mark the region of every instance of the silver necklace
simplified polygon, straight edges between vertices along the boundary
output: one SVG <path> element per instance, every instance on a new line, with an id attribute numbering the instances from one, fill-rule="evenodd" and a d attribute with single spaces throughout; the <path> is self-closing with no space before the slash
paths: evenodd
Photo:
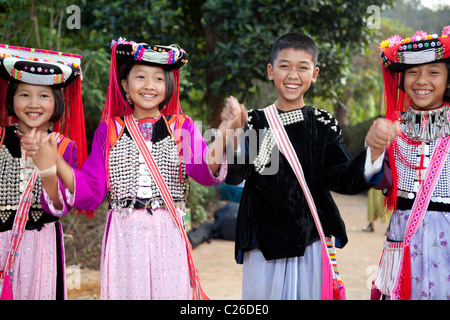
<path id="1" fill-rule="evenodd" d="M 450 135 L 449 104 L 444 104 L 443 106 L 432 110 L 418 110 L 411 107 L 407 111 L 403 113 L 399 119 L 401 122 L 405 124 L 405 134 L 414 140 L 422 142 L 428 142 L 437 138 L 442 135 Z"/>

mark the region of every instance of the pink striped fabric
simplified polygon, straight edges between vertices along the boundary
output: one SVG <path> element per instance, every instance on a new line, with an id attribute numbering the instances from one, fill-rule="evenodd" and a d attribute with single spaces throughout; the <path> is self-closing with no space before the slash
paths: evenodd
<path id="1" fill-rule="evenodd" d="M 276 142 L 279 148 L 290 164 L 301 186 L 313 216 L 322 244 L 322 263 L 323 273 L 322 296 L 322 300 L 345 299 L 345 293 L 343 285 L 341 288 L 340 297 L 336 297 L 333 289 L 333 285 L 337 285 L 337 279 L 330 256 L 329 256 L 326 243 L 327 243 L 313 198 L 310 192 L 305 179 L 302 168 L 294 149 L 291 143 L 283 125 L 280 119 L 276 107 L 274 104 L 264 109 L 265 114 Z"/>
<path id="2" fill-rule="evenodd" d="M 31 201 L 32 191 L 36 180 L 37 174 L 36 169 L 34 169 L 26 188 L 22 194 L 20 200 L 13 224 L 10 246 L 3 270 L 0 272 L 1 290 L 1 300 L 12 300 L 13 298 L 10 283 L 10 274 L 11 266 L 14 261 L 14 258 L 18 255 L 18 251 L 28 217 L 28 213 L 31 205 Z"/>
<path id="3" fill-rule="evenodd" d="M 171 213 L 175 223 L 182 234 L 186 244 L 191 284 L 193 288 L 193 299 L 196 300 L 210 299 L 201 288 L 199 276 L 196 268 L 192 253 L 192 247 L 182 223 L 176 213 L 176 209 L 170 192 L 157 166 L 157 165 L 148 149 L 138 128 L 131 114 L 127 116 L 125 116 L 125 123 L 131 134 L 133 139 L 137 145 L 139 150 L 143 156 L 149 170 L 160 191 L 164 201 L 167 207 Z"/>

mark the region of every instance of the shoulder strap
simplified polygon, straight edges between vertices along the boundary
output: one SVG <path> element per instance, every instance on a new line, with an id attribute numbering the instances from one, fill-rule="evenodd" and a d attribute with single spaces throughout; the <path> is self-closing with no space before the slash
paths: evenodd
<path id="1" fill-rule="evenodd" d="M 274 104 L 264 109 L 265 114 L 278 147 L 290 164 L 300 184 L 308 204 L 321 240 L 322 246 L 322 271 L 323 275 L 322 290 L 322 299 L 324 300 L 337 299 L 333 290 L 333 283 L 337 282 L 337 275 L 333 267 L 333 263 L 327 248 L 327 241 L 318 214 L 314 201 L 306 182 L 302 168 L 297 156 L 278 114 L 278 112 Z M 342 291 L 341 295 L 345 298 L 344 288 L 342 287 Z"/>
<path id="2" fill-rule="evenodd" d="M 1 126 L 0 127 L 0 148 L 3 144 L 3 143 L 5 136 L 5 128 Z"/>
<path id="3" fill-rule="evenodd" d="M 193 258 L 192 251 L 192 247 L 182 223 L 178 217 L 172 197 L 168 188 L 158 168 L 156 163 L 146 145 L 134 119 L 130 115 L 125 117 L 125 124 L 144 159 L 149 170 L 160 191 L 165 203 L 184 239 L 187 248 L 188 262 L 190 272 L 191 284 L 194 290 L 194 299 L 209 299 L 203 291 L 201 287 L 197 270 Z"/>
<path id="4" fill-rule="evenodd" d="M 9 294 L 8 299 L 12 299 L 12 292 L 10 288 L 5 288 L 4 285 L 10 285 L 9 280 L 10 275 L 11 271 L 11 266 L 15 258 L 18 254 L 18 249 L 22 238 L 26 223 L 28 219 L 28 214 L 31 204 L 32 191 L 36 180 L 37 173 L 35 168 L 29 180 L 26 188 L 22 194 L 20 200 L 16 213 L 13 225 L 9 249 L 3 270 L 0 273 L 0 281 L 2 294 L 0 299 L 5 299 L 6 292 Z"/>
<path id="5" fill-rule="evenodd" d="M 407 224 L 405 238 L 404 240 L 406 245 L 409 245 L 412 237 L 420 225 L 426 212 L 433 192 L 440 174 L 445 163 L 445 160 L 449 151 L 450 146 L 449 139 L 450 141 L 450 136 L 445 136 L 438 139 L 437 143 L 426 172 L 425 177 L 421 184 L 412 208 L 410 216 Z"/>
<path id="6" fill-rule="evenodd" d="M 313 198 L 307 185 L 303 172 L 302 167 L 300 163 L 293 147 L 278 114 L 277 110 L 274 104 L 264 109 L 265 114 L 276 142 L 280 150 L 286 158 L 291 166 L 299 182 L 304 193 L 316 225 L 320 237 L 323 243 L 326 243 L 326 240 Z"/>

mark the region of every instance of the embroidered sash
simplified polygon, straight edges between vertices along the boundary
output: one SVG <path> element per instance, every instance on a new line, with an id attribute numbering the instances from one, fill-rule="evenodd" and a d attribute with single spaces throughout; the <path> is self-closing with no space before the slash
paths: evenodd
<path id="1" fill-rule="evenodd" d="M 322 267 L 323 273 L 322 296 L 322 300 L 334 300 L 345 299 L 345 290 L 343 285 L 333 267 L 333 264 L 327 249 L 327 239 L 324 234 L 317 210 L 312 196 L 306 182 L 301 165 L 278 114 L 277 110 L 274 104 L 264 109 L 265 114 L 276 142 L 279 148 L 290 164 L 301 186 L 307 201 L 322 243 Z"/>
<path id="2" fill-rule="evenodd" d="M 20 200 L 15 217 L 11 236 L 10 247 L 8 252 L 3 270 L 0 273 L 0 280 L 1 300 L 12 300 L 13 298 L 10 281 L 11 267 L 15 257 L 18 256 L 18 249 L 22 239 L 24 229 L 28 219 L 28 215 L 31 204 L 32 191 L 37 177 L 37 171 L 34 169 L 26 188 L 22 194 Z"/>
<path id="3" fill-rule="evenodd" d="M 192 245 L 191 245 L 184 228 L 182 222 L 177 214 L 173 199 L 167 186 L 158 168 L 156 163 L 147 147 L 139 130 L 131 114 L 125 117 L 125 123 L 127 128 L 128 128 L 133 139 L 137 145 L 139 150 L 143 156 L 147 166 L 162 195 L 163 199 L 184 239 L 187 249 L 187 254 L 189 269 L 191 285 L 193 289 L 193 299 L 197 300 L 210 299 L 203 290 L 201 286 L 199 276 L 194 261 L 192 251 Z"/>

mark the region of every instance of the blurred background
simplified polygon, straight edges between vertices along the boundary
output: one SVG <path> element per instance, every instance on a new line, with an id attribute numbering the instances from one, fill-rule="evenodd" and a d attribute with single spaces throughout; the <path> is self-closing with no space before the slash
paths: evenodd
<path id="1" fill-rule="evenodd" d="M 318 80 L 306 94 L 306 103 L 326 110 L 337 118 L 343 130 L 345 142 L 352 155 L 361 149 L 368 127 L 375 117 L 383 116 L 382 80 L 379 43 L 392 35 L 411 36 L 418 30 L 440 34 L 443 28 L 450 24 L 450 1 L 390 0 L 386 1 L 376 0 L 351 1 L 339 0 L 298 0 L 281 2 L 277 0 L 167 0 L 153 1 L 99 0 L 95 1 L 53 0 L 22 0 L 10 1 L 0 0 L 1 43 L 81 54 L 83 74 L 82 88 L 86 128 L 89 148 L 94 132 L 98 125 L 108 85 L 111 41 L 120 38 L 151 44 L 177 44 L 187 51 L 190 63 L 181 72 L 181 103 L 184 112 L 196 121 L 202 121 L 202 130 L 217 126 L 220 112 L 228 95 L 233 94 L 250 109 L 262 108 L 276 101 L 276 92 L 266 76 L 266 66 L 270 58 L 271 45 L 278 36 L 286 32 L 299 31 L 310 35 L 316 42 L 320 50 L 319 59 L 320 74 Z M 68 265 L 75 264 L 81 267 L 98 269 L 106 208 L 106 204 L 98 209 L 97 218 L 89 220 L 70 214 L 64 217 L 63 224 L 66 235 L 66 259 Z M 194 228 L 213 218 L 212 214 L 220 205 L 217 188 L 204 188 L 192 182 L 189 201 L 190 221 L 188 228 Z"/>

